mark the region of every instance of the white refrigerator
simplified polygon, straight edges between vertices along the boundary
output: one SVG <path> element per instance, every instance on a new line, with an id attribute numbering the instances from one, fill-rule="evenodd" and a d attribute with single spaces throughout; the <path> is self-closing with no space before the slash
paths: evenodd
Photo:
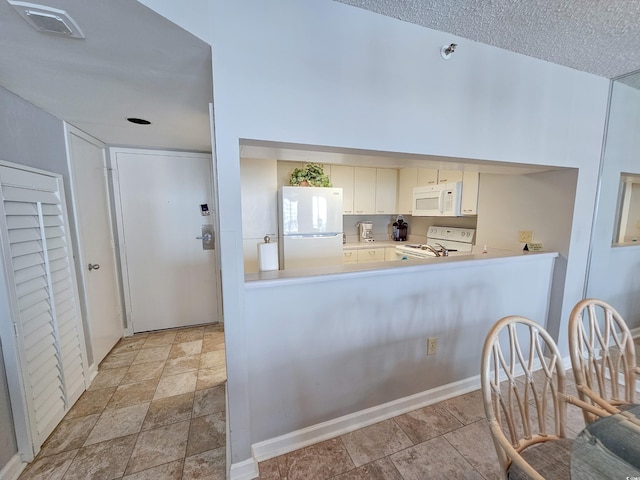
<path id="1" fill-rule="evenodd" d="M 285 270 L 310 267 L 342 264 L 343 200 L 343 193 L 342 188 L 308 187 L 285 186 L 280 189 L 279 196 L 279 220 L 280 224 L 279 241 L 279 258 L 280 268 Z"/>

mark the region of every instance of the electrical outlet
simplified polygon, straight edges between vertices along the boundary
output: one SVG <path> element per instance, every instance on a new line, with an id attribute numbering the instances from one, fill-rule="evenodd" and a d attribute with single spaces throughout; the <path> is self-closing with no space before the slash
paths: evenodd
<path id="1" fill-rule="evenodd" d="M 427 338 L 427 355 L 434 355 L 437 351 L 437 337 L 431 337 Z"/>
<path id="2" fill-rule="evenodd" d="M 522 230 L 518 231 L 518 242 L 521 243 L 529 243 L 533 241 L 533 231 L 527 230 Z"/>

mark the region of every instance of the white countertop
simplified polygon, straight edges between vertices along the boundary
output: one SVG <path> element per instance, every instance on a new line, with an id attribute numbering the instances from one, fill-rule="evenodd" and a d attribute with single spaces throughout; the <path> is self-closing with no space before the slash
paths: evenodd
<path id="1" fill-rule="evenodd" d="M 453 252 L 447 257 L 435 257 L 423 259 L 410 258 L 404 260 L 337 265 L 304 269 L 280 270 L 245 274 L 245 281 L 248 286 L 257 286 L 285 282 L 302 282 L 320 277 L 328 280 L 338 275 L 352 275 L 361 276 L 378 275 L 397 272 L 397 269 L 421 269 L 425 268 L 434 269 L 469 268 L 482 265 L 486 262 L 508 262 L 535 261 L 558 257 L 558 252 L 525 252 L 505 250 L 490 249 L 488 253 L 477 253 Z M 384 242 L 379 242 L 385 246 L 391 246 Z M 390 242 L 396 244 L 400 242 Z"/>
<path id="2" fill-rule="evenodd" d="M 399 245 L 411 243 L 411 242 L 404 241 L 404 242 L 388 240 L 388 241 L 359 242 L 350 242 L 343 244 L 343 249 L 347 250 L 358 249 L 382 248 L 387 247 L 395 247 Z"/>

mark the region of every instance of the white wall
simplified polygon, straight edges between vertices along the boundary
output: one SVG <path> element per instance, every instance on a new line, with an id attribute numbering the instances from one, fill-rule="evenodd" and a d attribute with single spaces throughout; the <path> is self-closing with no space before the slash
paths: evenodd
<path id="1" fill-rule="evenodd" d="M 2 343 L 0 338 L 0 425 L 3 426 L 0 435 L 0 472 L 18 451 L 16 441 L 12 412 L 11 408 L 3 356 Z"/>
<path id="2" fill-rule="evenodd" d="M 245 272 L 258 272 L 257 243 L 263 243 L 265 235 L 270 236 L 272 242 L 276 243 L 278 239 L 277 194 L 278 185 L 277 174 L 277 162 L 274 160 L 242 158 L 241 163 L 242 217 L 243 247 L 244 265 Z"/>
<path id="3" fill-rule="evenodd" d="M 577 176 L 577 169 L 566 169 L 523 175 L 481 174 L 478 210 L 482 213 L 478 216 L 477 237 L 477 244 L 512 250 L 521 250 L 525 245 L 518 241 L 518 230 L 530 230 L 534 232 L 533 242 L 542 242 L 544 250 L 556 251 L 566 258 L 569 252 L 569 241 L 573 216 Z"/>
<path id="4" fill-rule="evenodd" d="M 46 113 L 0 86 L 0 148 L 0 160 L 21 164 L 65 175 L 65 189 L 69 188 L 68 182 L 64 128 L 62 121 Z M 17 451 L 16 441 L 10 407 L 6 402 L 7 381 L 5 374 L 5 363 L 1 355 L 0 357 L 0 424 L 9 428 L 0 428 L 0 471 L 6 463 Z M 7 294 L 3 280 L 0 284 L 0 301 L 6 305 Z M 1 339 L 5 354 L 8 348 L 8 339 Z M 7 312 L 2 308 L 5 318 L 1 321 L 7 321 Z"/>
<path id="5" fill-rule="evenodd" d="M 250 411 L 252 444 L 446 384 L 478 376 L 482 342 L 491 325 L 499 318 L 511 314 L 518 314 L 538 319 L 545 318 L 554 258 L 537 259 L 530 256 L 515 260 L 483 260 L 464 266 L 460 263 L 432 265 L 430 269 L 406 267 L 383 271 L 308 278 L 295 282 L 249 284 L 246 291 L 247 314 L 251 327 L 247 332 L 249 382 L 252 401 Z M 426 337 L 438 337 L 438 354 L 426 356 Z"/>
<path id="6" fill-rule="evenodd" d="M 223 277 L 225 297 L 230 402 L 237 400 L 230 408 L 232 462 L 248 459 L 252 434 L 266 418 L 247 415 L 259 398 L 254 390 L 247 390 L 247 381 L 255 375 L 247 361 L 248 335 L 257 319 L 247 316 L 242 277 L 241 236 L 237 195 L 231 191 L 239 181 L 238 141 L 243 138 L 495 160 L 582 168 L 577 188 L 572 245 L 573 262 L 569 263 L 562 317 L 581 296 L 607 99 L 608 80 L 387 18 L 330 1 L 300 2 L 285 0 L 265 3 L 251 1 L 215 2 L 213 13 L 213 51 L 216 127 L 222 222 Z M 438 55 L 441 45 L 454 41 L 460 45 L 453 60 L 446 62 Z M 331 297 L 335 291 L 327 285 L 314 287 L 315 296 Z M 273 307 L 268 297 L 250 305 L 266 312 Z"/>
<path id="7" fill-rule="evenodd" d="M 594 230 L 592 240 L 592 254 L 587 292 L 587 296 L 599 298 L 613 305 L 620 313 L 632 329 L 640 326 L 640 245 L 617 247 L 611 246 L 616 219 L 615 216 L 621 172 L 640 174 L 640 134 L 640 91 L 614 81 L 600 188 L 600 193 Z"/>
<path id="8" fill-rule="evenodd" d="M 271 435 L 269 411 L 258 406 L 263 401 L 251 380 L 257 380 L 251 350 L 252 331 L 262 319 L 253 312 L 268 312 L 274 307 L 273 296 L 246 296 L 243 278 L 242 239 L 240 196 L 239 141 L 244 138 L 318 145 L 538 164 L 579 168 L 564 295 L 561 302 L 561 322 L 582 294 L 608 94 L 608 80 L 407 23 L 331 1 L 257 0 L 213 0 L 211 10 L 217 167 L 220 200 L 222 268 L 227 352 L 231 462 L 236 463 L 249 458 L 256 432 Z M 198 27 L 200 11 L 192 11 L 189 22 L 183 16 L 190 8 L 179 6 L 180 22 L 185 28 Z M 314 297 L 331 298 L 337 293 L 330 283 L 314 285 Z M 440 46 L 453 42 L 460 45 L 451 61 L 441 60 Z M 471 312 L 479 302 L 493 302 L 491 296 L 467 300 Z M 510 291 L 509 279 L 495 284 L 497 292 Z M 523 307 L 534 308 L 542 299 L 531 295 Z M 263 349 L 276 348 L 280 343 L 267 336 Z M 352 356 L 364 352 L 355 340 Z M 367 310 L 359 309 L 348 314 L 356 317 Z M 145 0 L 165 6 L 166 0 Z M 321 398 L 331 406 L 331 396 Z M 316 361 L 329 362 L 324 356 Z M 438 379 L 446 383 L 452 377 Z"/>
<path id="9" fill-rule="evenodd" d="M 541 242 L 545 251 L 555 251 L 559 253 L 554 270 L 554 286 L 550 299 L 547 322 L 545 327 L 562 345 L 566 345 L 567 330 L 566 323 L 568 317 L 563 311 L 564 295 L 567 282 L 567 268 L 569 264 L 571 229 L 574 222 L 574 203 L 578 174 L 578 169 L 562 169 L 524 175 L 509 175 L 481 174 L 478 211 L 477 245 L 514 250 L 520 250 L 525 246 L 518 242 L 518 230 L 532 230 L 534 242 Z M 571 307 L 570 302 L 567 298 L 567 308 Z M 579 273 L 579 264 L 574 262 Z M 573 292 L 579 292 L 579 289 L 573 288 Z M 581 284 L 576 287 L 584 286 L 584 279 Z M 578 298 L 572 293 L 570 298 Z"/>

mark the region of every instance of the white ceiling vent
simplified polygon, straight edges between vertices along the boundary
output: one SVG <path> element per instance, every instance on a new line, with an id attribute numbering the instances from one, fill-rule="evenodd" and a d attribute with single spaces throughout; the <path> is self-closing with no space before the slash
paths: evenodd
<path id="1" fill-rule="evenodd" d="M 77 23 L 63 10 L 41 5 L 34 4 L 26 2 L 11 0 L 7 0 L 10 5 L 32 26 L 39 31 L 57 34 L 75 38 L 85 38 Z"/>

